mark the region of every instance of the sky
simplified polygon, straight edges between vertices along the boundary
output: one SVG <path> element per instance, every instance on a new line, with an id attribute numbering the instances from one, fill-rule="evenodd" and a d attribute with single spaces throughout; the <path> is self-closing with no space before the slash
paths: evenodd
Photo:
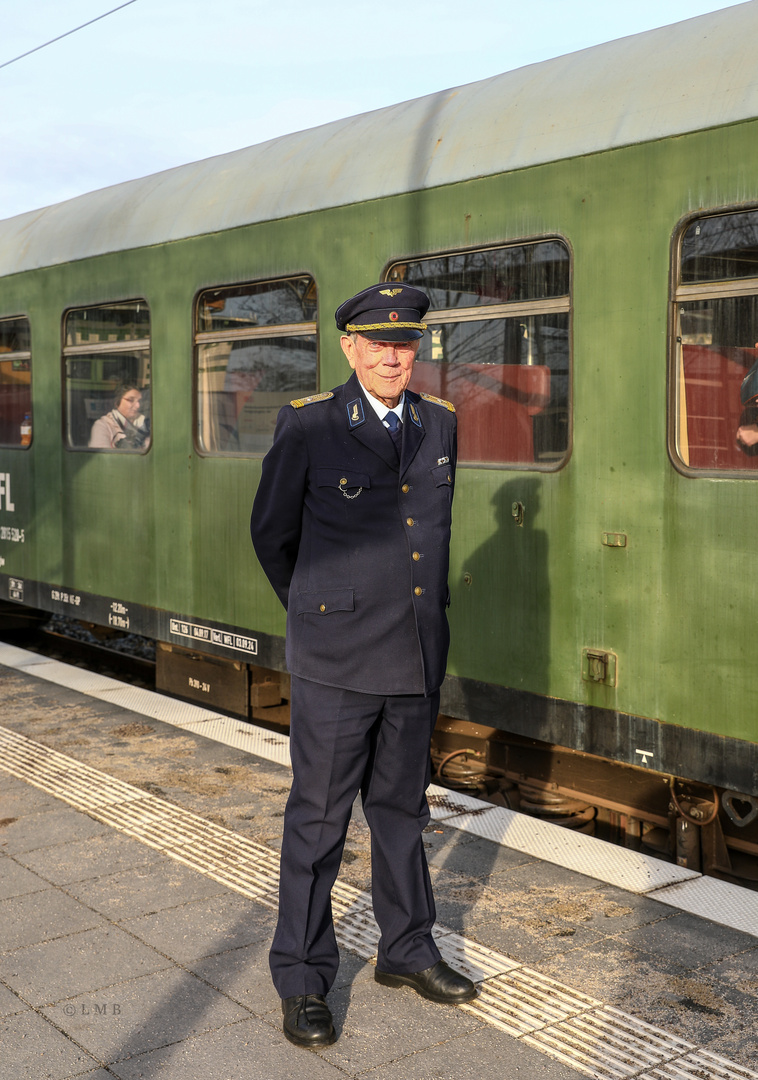
<path id="1" fill-rule="evenodd" d="M 0 0 L 0 218 L 10 217 L 96 189 L 472 81 L 733 5 L 715 0 L 637 0 L 632 4 L 609 0 L 501 0 L 416 0 L 412 3 L 353 0 L 278 0 L 274 3 L 239 0 L 136 0 L 99 19 L 125 0 Z M 95 18 L 99 21 L 15 61 L 16 57 Z"/>

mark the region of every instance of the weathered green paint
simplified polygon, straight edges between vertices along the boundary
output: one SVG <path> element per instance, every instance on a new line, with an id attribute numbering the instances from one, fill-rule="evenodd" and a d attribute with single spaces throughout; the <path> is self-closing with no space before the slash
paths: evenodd
<path id="1" fill-rule="evenodd" d="M 752 479 L 687 478 L 675 470 L 667 453 L 667 317 L 672 235 L 682 216 L 692 210 L 758 201 L 758 126 L 751 122 L 473 181 L 23 274 L 0 282 L 0 315 L 28 314 L 32 322 L 34 439 L 31 451 L 0 451 L 0 469 L 12 473 L 16 512 L 0 521 L 26 527 L 25 544 L 1 544 L 4 572 L 282 635 L 285 617 L 257 566 L 249 541 L 247 520 L 261 464 L 256 460 L 199 456 L 192 442 L 192 300 L 203 287 L 300 272 L 312 273 L 319 287 L 321 389 L 343 382 L 346 372 L 331 314 L 344 297 L 379 278 L 386 264 L 399 257 L 555 234 L 565 237 L 573 252 L 573 443 L 569 460 L 556 472 L 461 468 L 457 487 L 451 571 L 452 674 L 758 742 L 753 644 L 753 549 L 758 523 L 758 489 Z M 60 409 L 60 316 L 68 306 L 145 296 L 152 314 L 154 446 L 143 458 L 68 452 L 62 448 Z M 617 687 L 582 681 L 582 648 L 611 649 L 618 657 Z M 612 549 L 602 543 L 603 532 L 625 532 L 628 546 Z M 524 526 L 515 526 L 510 505 L 518 499 L 525 507 Z"/>

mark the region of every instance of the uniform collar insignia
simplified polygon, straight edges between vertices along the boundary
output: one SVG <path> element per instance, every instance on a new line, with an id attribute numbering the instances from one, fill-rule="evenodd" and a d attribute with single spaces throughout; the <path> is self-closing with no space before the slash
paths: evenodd
<path id="1" fill-rule="evenodd" d="M 412 402 L 409 402 L 408 410 L 412 420 L 417 427 L 421 428 L 422 424 L 419 416 L 415 406 Z"/>
<path id="2" fill-rule="evenodd" d="M 360 397 L 349 401 L 346 406 L 349 426 L 353 429 L 365 422 L 363 402 Z"/>

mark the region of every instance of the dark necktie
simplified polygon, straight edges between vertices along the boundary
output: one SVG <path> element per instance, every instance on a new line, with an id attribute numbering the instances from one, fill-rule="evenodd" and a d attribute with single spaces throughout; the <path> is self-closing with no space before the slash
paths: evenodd
<path id="1" fill-rule="evenodd" d="M 402 431 L 402 424 L 396 413 L 390 411 L 385 415 L 384 422 L 387 426 L 399 457 L 401 453 Z"/>

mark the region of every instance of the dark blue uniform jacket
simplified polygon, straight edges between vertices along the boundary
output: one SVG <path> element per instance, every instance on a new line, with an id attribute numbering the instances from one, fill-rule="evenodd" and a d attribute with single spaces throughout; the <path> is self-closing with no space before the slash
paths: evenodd
<path id="1" fill-rule="evenodd" d="M 376 695 L 430 694 L 440 686 L 445 673 L 449 636 L 446 616 L 450 526 L 456 457 L 456 417 L 451 407 L 406 390 L 401 461 L 388 433 L 364 395 L 356 375 L 326 399 L 280 410 L 272 448 L 265 457 L 251 520 L 251 532 L 258 560 L 287 611 L 287 663 L 291 674 L 320 683 Z"/>

